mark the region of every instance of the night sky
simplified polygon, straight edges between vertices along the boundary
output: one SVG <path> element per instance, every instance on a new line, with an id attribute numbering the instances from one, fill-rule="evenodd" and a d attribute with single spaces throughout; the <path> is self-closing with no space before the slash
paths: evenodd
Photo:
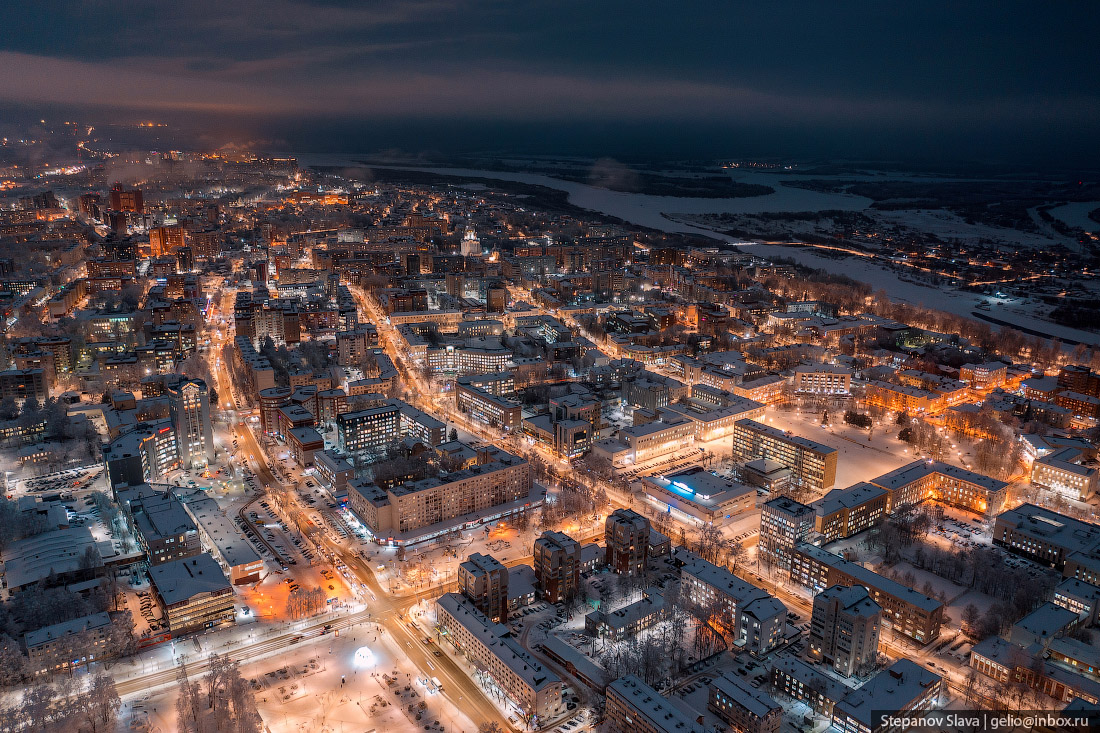
<path id="1" fill-rule="evenodd" d="M 179 0 L 175 2 L 87 2 L 3 3 L 0 7 L 0 106 L 11 119 L 22 113 L 82 114 L 101 121 L 156 118 L 202 129 L 211 140 L 220 135 L 265 135 L 271 144 L 346 151 L 397 147 L 407 150 L 515 149 L 539 152 L 870 157 L 906 160 L 995 160 L 1096 165 L 1100 119 L 1100 47 L 1095 38 L 1100 12 L 1094 2 L 1036 3 L 734 2 L 410 1 Z"/>

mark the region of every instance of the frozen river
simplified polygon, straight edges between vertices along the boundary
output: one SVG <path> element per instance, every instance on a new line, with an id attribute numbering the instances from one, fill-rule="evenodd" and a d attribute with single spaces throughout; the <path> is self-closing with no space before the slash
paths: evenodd
<path id="1" fill-rule="evenodd" d="M 356 164 L 354 157 L 345 155 L 313 155 L 298 158 L 305 165 L 341 166 L 419 171 L 451 176 L 492 179 L 538 185 L 567 192 L 570 204 L 621 219 L 630 223 L 662 231 L 700 234 L 727 241 L 737 241 L 707 229 L 667 219 L 661 214 L 668 213 L 682 214 L 787 212 L 823 210 L 862 210 L 872 203 L 870 199 L 854 195 L 818 192 L 786 186 L 783 181 L 795 180 L 793 175 L 755 171 L 737 171 L 730 177 L 740 183 L 753 183 L 771 186 L 776 192 L 763 196 L 736 198 L 705 198 L 656 196 L 607 190 L 582 183 L 563 180 L 542 174 L 482 170 L 476 169 Z"/>
<path id="2" fill-rule="evenodd" d="M 893 300 L 918 304 L 933 304 L 939 309 L 969 317 L 982 300 L 989 302 L 988 315 L 1054 336 L 1093 344 L 1100 343 L 1100 335 L 1051 323 L 1028 312 L 1027 305 L 1011 299 L 998 299 L 907 282 L 893 270 L 866 259 L 852 257 L 837 259 L 822 256 L 811 248 L 747 243 L 707 229 L 668 219 L 663 214 L 751 213 L 829 210 L 861 210 L 870 205 L 871 199 L 848 194 L 820 192 L 786 186 L 786 182 L 802 179 L 887 180 L 957 180 L 889 174 L 856 174 L 836 176 L 745 170 L 732 171 L 731 178 L 737 182 L 770 185 L 776 192 L 765 196 L 725 199 L 656 196 L 607 190 L 542 174 L 495 171 L 463 168 L 365 165 L 356 161 L 355 156 L 343 154 L 298 156 L 300 164 L 308 166 L 339 166 L 419 171 L 451 176 L 502 180 L 543 186 L 567 192 L 569 202 L 580 207 L 619 218 L 630 223 L 666 232 L 692 233 L 743 245 L 746 251 L 765 257 L 788 257 L 810 266 L 850 276 L 885 290 Z M 1088 211 L 1070 211 L 1056 209 L 1051 212 L 1083 216 Z"/>

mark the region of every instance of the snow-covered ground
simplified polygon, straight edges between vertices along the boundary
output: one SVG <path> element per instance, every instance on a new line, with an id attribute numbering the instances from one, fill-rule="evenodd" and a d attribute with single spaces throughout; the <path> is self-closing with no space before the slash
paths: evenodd
<path id="1" fill-rule="evenodd" d="M 1048 213 L 1072 227 L 1077 227 L 1092 232 L 1100 231 L 1100 224 L 1088 218 L 1089 212 L 1100 208 L 1100 201 L 1074 202 L 1050 209 Z"/>
<path id="2" fill-rule="evenodd" d="M 330 635 L 315 643 L 302 645 L 241 667 L 242 676 L 251 683 L 259 710 L 267 728 L 273 733 L 360 731 L 373 730 L 400 733 L 464 730 L 473 731 L 477 727 L 443 696 L 434 693 L 417 679 L 417 671 L 386 633 L 379 635 L 374 624 L 363 624 L 337 636 Z M 129 700 L 120 717 L 122 726 L 129 726 L 131 721 L 145 721 L 163 731 L 176 730 L 175 687 L 170 687 L 148 695 Z M 390 686 L 382 676 L 384 672 L 397 682 Z"/>
<path id="3" fill-rule="evenodd" d="M 828 257 L 809 247 L 789 247 L 781 245 L 748 244 L 741 246 L 745 251 L 766 258 L 788 258 L 807 266 L 845 275 L 870 284 L 874 291 L 884 290 L 893 301 L 929 307 L 971 318 L 978 305 L 986 301 L 991 307 L 984 312 L 991 317 L 1036 330 L 1054 337 L 1100 345 L 1100 334 L 1058 325 L 1034 315 L 1034 306 L 1015 298 L 996 298 L 923 284 L 902 278 L 899 273 L 866 258 L 853 256 L 839 259 Z"/>
<path id="4" fill-rule="evenodd" d="M 869 216 L 890 226 L 898 226 L 933 235 L 944 240 L 975 243 L 980 242 L 990 242 L 1007 246 L 1049 247 L 1053 245 L 1071 243 L 1068 238 L 1055 235 L 1049 235 L 981 224 L 970 223 L 956 214 L 944 209 L 906 209 L 866 212 Z"/>
<path id="5" fill-rule="evenodd" d="M 897 439 L 898 425 L 877 426 L 872 439 L 868 440 L 869 432 L 843 423 L 843 412 L 835 411 L 830 414 L 830 425 L 824 426 L 820 425 L 821 412 L 816 410 L 801 412 L 796 410 L 788 411 L 769 410 L 764 419 L 766 424 L 790 431 L 794 434 L 837 449 L 838 453 L 836 480 L 833 488 L 844 488 L 860 481 L 866 481 L 893 470 L 916 459 L 912 447 Z"/>

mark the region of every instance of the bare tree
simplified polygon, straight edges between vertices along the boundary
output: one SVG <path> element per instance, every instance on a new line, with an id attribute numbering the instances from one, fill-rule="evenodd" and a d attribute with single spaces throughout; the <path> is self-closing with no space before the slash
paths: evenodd
<path id="1" fill-rule="evenodd" d="M 27 660 L 16 641 L 4 633 L 0 638 L 0 686 L 8 687 L 21 683 L 25 677 Z"/>
<path id="2" fill-rule="evenodd" d="M 80 719 L 87 724 L 85 729 L 90 729 L 91 733 L 103 733 L 113 730 L 122 703 L 116 689 L 114 679 L 107 674 L 99 673 L 92 680 L 89 690 L 83 695 L 76 696 L 75 700 Z"/>

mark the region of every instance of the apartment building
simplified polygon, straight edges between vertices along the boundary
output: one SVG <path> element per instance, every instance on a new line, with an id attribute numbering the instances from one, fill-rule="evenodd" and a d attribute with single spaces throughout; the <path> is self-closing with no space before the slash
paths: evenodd
<path id="1" fill-rule="evenodd" d="M 766 693 L 753 687 L 740 677 L 730 672 L 715 678 L 708 687 L 708 696 L 707 707 L 732 728 L 740 733 L 778 733 L 783 721 L 783 707 Z"/>
<path id="2" fill-rule="evenodd" d="M 681 569 L 681 591 L 696 605 L 705 609 L 713 609 L 721 624 L 734 639 L 734 646 L 758 656 L 766 654 L 782 642 L 788 609 L 777 598 L 726 570 L 685 552 L 686 562 Z"/>
<path id="3" fill-rule="evenodd" d="M 556 531 L 546 531 L 534 541 L 533 556 L 534 572 L 541 597 L 548 602 L 558 603 L 574 597 L 580 587 L 581 548 L 578 542 L 564 533 Z"/>
<path id="4" fill-rule="evenodd" d="M 812 666 L 799 658 L 790 656 L 783 656 L 775 659 L 770 663 L 770 679 L 773 691 L 786 696 L 792 700 L 806 703 L 815 712 L 830 716 L 836 703 L 843 699 L 852 689 L 824 672 L 819 666 Z"/>
<path id="5" fill-rule="evenodd" d="M 863 586 L 849 586 L 835 585 L 814 596 L 809 637 L 809 652 L 812 658 L 823 662 L 845 677 L 853 676 L 863 666 L 873 664 L 877 657 L 882 610 Z"/>
<path id="6" fill-rule="evenodd" d="M 889 493 L 886 489 L 866 482 L 861 482 L 843 489 L 834 489 L 812 504 L 815 513 L 814 530 L 822 535 L 824 543 L 847 538 L 881 523 L 887 512 Z"/>
<path id="7" fill-rule="evenodd" d="M 484 670 L 525 715 L 536 716 L 541 720 L 551 719 L 562 707 L 562 681 L 553 671 L 545 667 L 515 640 L 506 626 L 493 622 L 475 607 L 470 600 L 457 593 L 447 593 L 437 600 L 438 623 L 441 635 L 458 650 L 463 652 L 479 668 Z"/>
<path id="8" fill-rule="evenodd" d="M 32 398 L 42 404 L 49 396 L 48 381 L 44 370 L 40 368 L 33 369 L 11 369 L 0 372 L 0 400 L 10 398 L 15 400 L 19 403 Z"/>
<path id="9" fill-rule="evenodd" d="M 530 465 L 526 460 L 497 449 L 478 450 L 474 464 L 461 470 L 384 489 L 365 480 L 353 482 L 349 487 L 348 496 L 349 506 L 369 530 L 376 542 L 406 545 L 473 526 L 537 506 L 542 499 L 531 495 L 532 482 Z"/>
<path id="10" fill-rule="evenodd" d="M 849 693 L 832 708 L 832 726 L 842 733 L 890 733 L 899 729 L 886 723 L 886 717 L 920 712 L 934 709 L 945 689 L 944 678 L 908 659 L 903 658 L 873 677 L 859 688 Z"/>
<path id="11" fill-rule="evenodd" d="M 336 420 L 339 448 L 345 455 L 367 461 L 372 457 L 381 453 L 387 446 L 401 438 L 401 406 L 394 401 L 376 407 L 340 414 Z"/>
<path id="12" fill-rule="evenodd" d="M 472 420 L 505 430 L 514 430 L 520 427 L 522 416 L 521 405 L 497 393 L 489 390 L 500 385 L 497 381 L 484 381 L 484 375 L 469 377 L 459 377 L 455 384 L 455 392 L 456 406 L 459 411 L 469 416 Z M 479 384 L 490 388 L 484 390 Z"/>
<path id="13" fill-rule="evenodd" d="M 459 591 L 480 611 L 496 623 L 506 622 L 508 615 L 508 591 L 509 571 L 500 561 L 489 555 L 475 552 L 459 565 L 458 574 Z"/>
<path id="14" fill-rule="evenodd" d="M 610 733 L 705 733 L 705 727 L 695 722 L 669 701 L 634 675 L 628 675 L 611 682 L 606 689 L 605 719 Z"/>
<path id="15" fill-rule="evenodd" d="M 789 468 L 792 474 L 792 481 L 812 491 L 821 492 L 831 489 L 835 481 L 838 451 L 836 449 L 752 420 L 747 419 L 736 422 L 733 440 L 734 456 L 743 462 L 764 459 L 775 461 Z"/>
<path id="16" fill-rule="evenodd" d="M 27 669 L 34 676 L 55 674 L 98 661 L 103 661 L 110 656 L 109 641 L 112 621 L 106 612 L 98 612 L 28 632 L 24 636 L 23 642 L 27 652 Z"/>
<path id="17" fill-rule="evenodd" d="M 823 549 L 806 543 L 802 543 L 795 547 L 792 554 L 791 579 L 817 594 L 834 585 L 850 586 L 861 585 L 867 589 L 871 597 L 883 610 L 883 623 L 923 645 L 938 637 L 943 622 L 944 608 L 941 602 Z"/>
<path id="18" fill-rule="evenodd" d="M 605 524 L 605 564 L 620 574 L 633 575 L 643 573 L 647 565 L 649 543 L 651 527 L 649 519 L 630 509 L 620 507 L 606 517 Z"/>
<path id="19" fill-rule="evenodd" d="M 790 554 L 795 545 L 806 540 L 814 528 L 815 513 L 813 509 L 790 498 L 781 496 L 766 502 L 761 509 L 758 551 L 761 562 L 786 569 L 790 569 Z"/>
<path id="20" fill-rule="evenodd" d="M 198 555 L 202 550 L 197 527 L 179 500 L 169 491 L 157 491 L 145 483 L 136 486 L 115 491 L 115 497 L 147 557 L 149 564 L 153 566 Z"/>

